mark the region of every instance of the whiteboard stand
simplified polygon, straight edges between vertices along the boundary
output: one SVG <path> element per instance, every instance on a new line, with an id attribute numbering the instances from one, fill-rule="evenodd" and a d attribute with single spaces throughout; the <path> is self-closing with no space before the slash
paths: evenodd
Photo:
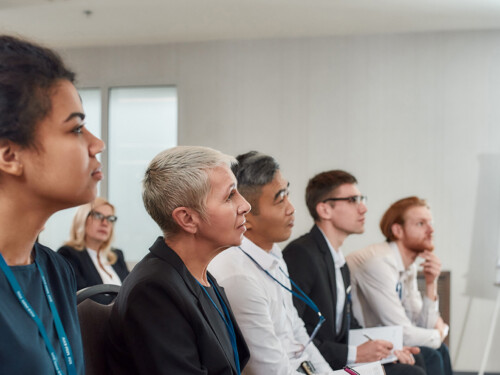
<path id="1" fill-rule="evenodd" d="M 464 321 L 460 335 L 458 341 L 457 348 L 453 357 L 454 358 L 453 363 L 453 368 L 455 368 L 458 361 L 459 355 L 461 351 L 463 341 L 465 333 L 466 327 L 468 321 L 472 303 L 473 301 L 473 297 L 469 295 L 469 299 L 468 301 L 464 319 Z"/>
<path id="2" fill-rule="evenodd" d="M 500 284 L 496 283 L 495 285 L 499 288 L 497 293 L 497 297 L 493 315 L 492 320 L 492 326 L 490 330 L 486 344 L 485 350 L 483 355 L 483 359 L 481 365 L 478 375 L 484 375 L 485 370 L 488 360 L 491 349 L 493 339 L 496 327 L 497 320 L 500 307 Z"/>

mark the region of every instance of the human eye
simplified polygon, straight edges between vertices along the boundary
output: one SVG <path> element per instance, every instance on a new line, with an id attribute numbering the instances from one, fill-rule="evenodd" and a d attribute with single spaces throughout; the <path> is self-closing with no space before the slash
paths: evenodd
<path id="1" fill-rule="evenodd" d="M 95 219 L 100 220 L 102 220 L 104 217 L 104 215 L 98 212 L 95 212 L 93 215 Z"/>
<path id="2" fill-rule="evenodd" d="M 232 190 L 228 196 L 226 200 L 226 201 L 230 201 L 234 196 L 235 194 L 235 190 Z"/>
<path id="3" fill-rule="evenodd" d="M 81 134 L 83 133 L 83 129 L 85 125 L 86 124 L 83 123 L 76 125 L 72 130 L 73 133 L 77 134 Z"/>
<path id="4" fill-rule="evenodd" d="M 348 198 L 348 202 L 352 204 L 354 204 L 358 203 L 358 198 L 359 200 L 358 196 L 352 196 Z"/>
<path id="5" fill-rule="evenodd" d="M 426 224 L 422 221 L 420 221 L 415 224 L 419 227 L 425 226 L 423 225 Z"/>
<path id="6" fill-rule="evenodd" d="M 284 202 L 285 198 L 286 197 L 288 196 L 288 192 L 287 191 L 283 191 L 279 194 L 278 198 L 277 203 L 280 204 Z"/>

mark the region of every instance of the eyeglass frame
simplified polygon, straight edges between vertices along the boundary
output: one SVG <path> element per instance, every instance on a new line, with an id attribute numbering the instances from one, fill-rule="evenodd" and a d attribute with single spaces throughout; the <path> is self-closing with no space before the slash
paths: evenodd
<path id="1" fill-rule="evenodd" d="M 333 198 L 335 197 L 326 198 L 320 202 L 325 203 L 329 201 L 347 201 L 347 202 L 359 205 L 361 203 L 366 204 L 367 200 L 367 196 L 361 195 L 352 195 L 354 196 L 344 197 Z"/>
<path id="2" fill-rule="evenodd" d="M 92 217 L 92 219 L 94 219 L 102 222 L 102 221 L 106 220 L 109 224 L 113 224 L 117 221 L 118 217 L 115 215 L 110 215 L 106 216 L 103 214 L 97 211 L 91 210 L 88 215 L 87 217 Z"/>

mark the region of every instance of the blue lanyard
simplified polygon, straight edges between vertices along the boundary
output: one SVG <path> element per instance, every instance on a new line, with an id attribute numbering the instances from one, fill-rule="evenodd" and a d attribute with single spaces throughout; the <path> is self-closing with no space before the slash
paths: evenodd
<path id="1" fill-rule="evenodd" d="M 314 311 L 318 314 L 319 321 L 306 344 L 304 345 L 304 349 L 314 338 L 318 332 L 321 326 L 325 322 L 325 317 L 322 315 L 317 306 L 289 276 L 285 273 L 280 266 L 279 269 L 290 281 L 293 286 L 297 289 L 298 293 L 291 289 L 286 286 L 277 279 L 272 275 L 257 262 L 251 255 L 246 252 L 240 247 L 237 247 L 245 254 L 265 273 L 272 279 L 282 287 L 296 297 L 302 301 Z"/>
<path id="2" fill-rule="evenodd" d="M 401 281 L 398 281 L 397 285 L 396 283 L 396 291 L 398 294 L 400 300 L 402 300 L 402 285 Z"/>
<path id="3" fill-rule="evenodd" d="M 4 273 L 14 293 L 22 306 L 29 316 L 33 319 L 37 326 L 40 334 L 45 342 L 46 347 L 54 366 L 57 375 L 64 375 L 59 364 L 55 351 L 41 320 L 27 300 L 23 293 L 21 288 L 9 266 L 6 263 L 2 255 L 0 253 L 0 267 Z M 44 274 L 40 266 L 35 259 L 35 264 L 41 276 L 43 287 L 53 318 L 56 329 L 62 349 L 66 365 L 68 371 L 68 375 L 76 375 L 76 368 L 74 362 L 73 356 L 69 341 L 65 332 L 50 290 Z"/>
<path id="4" fill-rule="evenodd" d="M 209 276 L 208 275 L 208 280 L 210 284 L 213 288 L 223 309 L 224 315 L 220 310 L 204 286 L 197 280 L 196 280 L 202 289 L 210 300 L 212 304 L 215 308 L 226 326 L 229 334 L 231 343 L 233 350 L 234 357 L 237 373 L 238 375 L 242 374 L 241 373 L 238 350 L 237 347 L 236 336 L 233 324 L 230 317 L 229 312 L 217 288 Z"/>

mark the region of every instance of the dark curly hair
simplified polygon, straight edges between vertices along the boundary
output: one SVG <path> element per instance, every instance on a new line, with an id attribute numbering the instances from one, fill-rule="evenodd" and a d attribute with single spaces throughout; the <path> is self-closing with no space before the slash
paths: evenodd
<path id="1" fill-rule="evenodd" d="M 73 83 L 76 75 L 66 68 L 58 54 L 49 49 L 15 37 L 4 35 L 0 37 L 0 140 L 9 140 L 25 147 L 35 146 L 35 126 L 51 112 L 51 94 L 58 81 L 67 80 Z"/>

